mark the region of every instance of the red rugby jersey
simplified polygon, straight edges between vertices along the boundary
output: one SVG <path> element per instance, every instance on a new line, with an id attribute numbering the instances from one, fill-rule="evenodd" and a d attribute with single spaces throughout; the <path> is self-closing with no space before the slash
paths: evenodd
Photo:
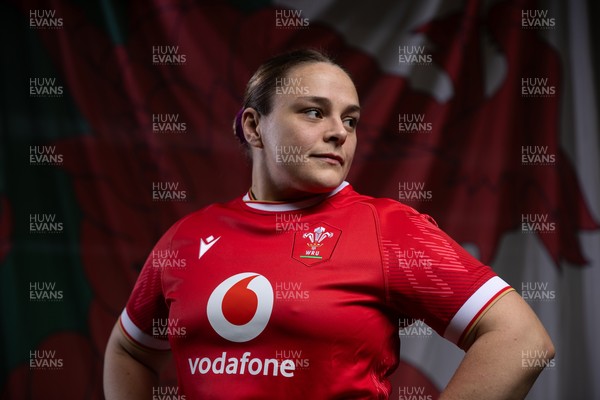
<path id="1" fill-rule="evenodd" d="M 345 182 L 331 194 L 296 203 L 267 203 L 251 201 L 247 195 L 224 204 L 214 204 L 185 217 L 168 230 L 150 254 L 120 319 L 124 333 L 137 344 L 155 349 L 172 349 L 177 367 L 180 393 L 190 399 L 386 399 L 391 390 L 387 377 L 399 363 L 399 319 L 419 319 L 453 342 L 457 344 L 491 303 L 511 288 L 488 267 L 481 264 L 440 230 L 430 218 L 399 202 L 359 195 Z"/>

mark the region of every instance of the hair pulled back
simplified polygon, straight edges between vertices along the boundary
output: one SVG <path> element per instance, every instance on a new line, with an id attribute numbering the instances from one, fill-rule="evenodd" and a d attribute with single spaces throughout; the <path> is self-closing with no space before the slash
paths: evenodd
<path id="1" fill-rule="evenodd" d="M 301 64 L 323 62 L 339 66 L 330 57 L 319 51 L 314 49 L 299 49 L 274 56 L 261 65 L 250 79 L 247 84 L 244 95 L 243 106 L 234 119 L 234 123 L 233 127 L 235 135 L 242 144 L 246 145 L 241 119 L 243 111 L 247 108 L 252 108 L 262 115 L 266 115 L 270 113 L 273 105 L 273 95 L 276 90 L 276 83 L 278 78 L 284 78 L 291 69 Z"/>

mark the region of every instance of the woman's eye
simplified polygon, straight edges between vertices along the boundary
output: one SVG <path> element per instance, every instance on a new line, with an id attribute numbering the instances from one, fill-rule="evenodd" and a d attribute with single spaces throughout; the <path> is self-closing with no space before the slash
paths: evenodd
<path id="1" fill-rule="evenodd" d="M 348 126 L 348 127 L 353 129 L 356 127 L 357 123 L 357 119 L 355 118 L 347 118 L 343 120 L 344 125 Z"/>
<path id="2" fill-rule="evenodd" d="M 312 118 L 320 118 L 322 117 L 322 113 L 317 109 L 310 109 L 303 112 L 309 117 Z"/>

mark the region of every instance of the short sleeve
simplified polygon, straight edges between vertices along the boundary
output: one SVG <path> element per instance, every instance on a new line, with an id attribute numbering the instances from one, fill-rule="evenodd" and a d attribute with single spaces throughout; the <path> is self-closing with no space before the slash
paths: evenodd
<path id="1" fill-rule="evenodd" d="M 162 254 L 168 253 L 171 249 L 172 238 L 179 224 L 174 224 L 162 237 L 157 243 L 148 257 L 136 282 L 125 308 L 122 312 L 119 321 L 121 329 L 128 338 L 136 344 L 148 348 L 158 350 L 169 350 L 170 346 L 166 332 L 169 310 L 163 294 L 162 277 L 164 269 L 159 261 Z"/>
<path id="2" fill-rule="evenodd" d="M 492 304 L 506 293 L 513 289 L 487 266 L 478 261 L 440 229 L 430 216 L 421 214 L 406 206 L 396 206 L 380 212 L 381 232 L 388 299 L 392 308 L 401 316 L 423 321 L 441 335 L 455 344 L 460 344 L 462 340 L 483 314 Z"/>

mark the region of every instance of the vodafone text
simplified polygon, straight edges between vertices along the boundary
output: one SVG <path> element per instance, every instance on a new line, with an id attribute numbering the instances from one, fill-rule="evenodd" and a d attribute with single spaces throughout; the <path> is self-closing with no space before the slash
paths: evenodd
<path id="1" fill-rule="evenodd" d="M 294 377 L 295 364 L 293 360 L 287 359 L 280 361 L 276 359 L 268 359 L 250 358 L 251 352 L 245 352 L 240 358 L 232 357 L 227 358 L 227 352 L 222 352 L 222 355 L 213 359 L 206 357 L 187 358 L 191 374 L 199 374 L 203 375 L 212 373 L 219 375 L 223 374 L 236 375 L 243 375 L 247 373 L 251 375 L 267 375 L 276 376 L 280 375 L 286 378 Z"/>

